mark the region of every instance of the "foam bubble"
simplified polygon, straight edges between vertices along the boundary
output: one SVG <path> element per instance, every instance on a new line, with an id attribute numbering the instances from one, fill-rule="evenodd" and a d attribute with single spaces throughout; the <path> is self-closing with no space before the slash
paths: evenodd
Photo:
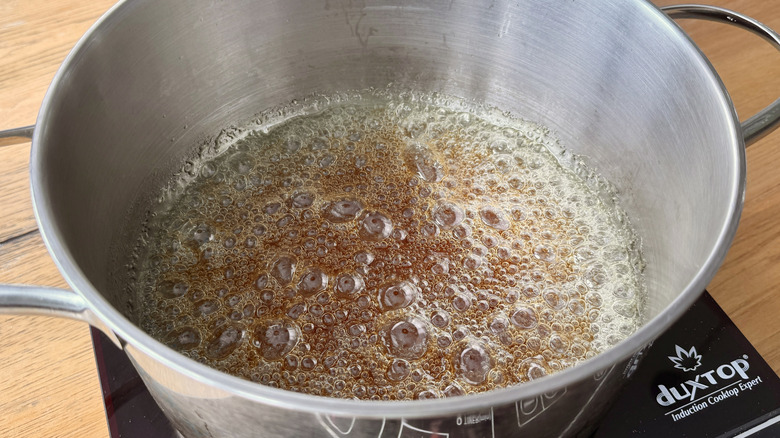
<path id="1" fill-rule="evenodd" d="M 254 340 L 253 344 L 266 360 L 277 360 L 283 357 L 295 347 L 300 337 L 300 328 L 292 322 L 284 321 L 273 321 L 258 326 L 254 333 Z"/>
<path id="2" fill-rule="evenodd" d="M 452 307 L 456 310 L 460 312 L 464 312 L 470 308 L 473 300 L 470 294 L 462 293 L 458 293 L 453 297 L 452 302 Z"/>
<path id="3" fill-rule="evenodd" d="M 229 325 L 218 331 L 211 341 L 207 345 L 205 352 L 208 357 L 212 359 L 223 359 L 232 353 L 239 345 L 243 339 L 243 330 L 237 326 Z"/>
<path id="4" fill-rule="evenodd" d="M 200 224 L 196 226 L 192 233 L 192 237 L 194 241 L 201 245 L 206 243 L 210 241 L 213 237 L 212 230 L 208 225 L 204 224 Z"/>
<path id="5" fill-rule="evenodd" d="M 449 325 L 451 319 L 449 315 L 446 311 L 442 310 L 436 310 L 431 317 L 431 322 L 434 326 L 439 328 L 443 328 Z"/>
<path id="6" fill-rule="evenodd" d="M 414 285 L 407 281 L 402 281 L 395 284 L 390 285 L 380 289 L 379 296 L 379 303 L 383 310 L 396 310 L 410 306 L 417 298 L 419 294 L 419 289 Z"/>
<path id="7" fill-rule="evenodd" d="M 344 295 L 355 295 L 361 293 L 365 286 L 363 278 L 357 273 L 348 273 L 340 274 L 336 279 L 336 285 L 335 287 L 337 292 Z"/>
<path id="8" fill-rule="evenodd" d="M 171 331 L 166 337 L 165 343 L 172 348 L 179 351 L 187 351 L 199 346 L 201 342 L 201 337 L 199 332 L 196 328 L 188 326 L 183 326 Z"/>
<path id="9" fill-rule="evenodd" d="M 434 221 L 440 226 L 446 229 L 452 228 L 460 224 L 465 219 L 465 214 L 462 208 L 452 203 L 442 203 L 435 208 L 432 213 Z"/>
<path id="10" fill-rule="evenodd" d="M 528 330 L 536 327 L 538 323 L 538 319 L 536 313 L 532 309 L 528 307 L 518 306 L 513 312 L 510 317 L 510 322 L 520 328 Z"/>
<path id="11" fill-rule="evenodd" d="M 424 354 L 427 348 L 428 334 L 428 330 L 423 321 L 415 317 L 393 323 L 390 327 L 385 336 L 385 341 L 391 354 L 399 358 L 412 359 L 418 359 Z"/>
<path id="12" fill-rule="evenodd" d="M 393 359 L 388 368 L 387 372 L 387 376 L 389 380 L 396 381 L 401 381 L 408 377 L 410 373 L 410 366 L 409 362 L 404 359 Z"/>
<path id="13" fill-rule="evenodd" d="M 372 241 L 378 241 L 387 238 L 393 232 L 393 225 L 391 219 L 382 213 L 374 211 L 375 212 L 368 212 L 363 218 L 361 222 L 360 232 L 360 236 L 364 239 Z"/>
<path id="14" fill-rule="evenodd" d="M 351 199 L 343 199 L 341 200 L 332 202 L 325 205 L 324 212 L 324 217 L 329 221 L 335 223 L 345 223 L 356 219 L 364 207 L 359 201 Z"/>
<path id="15" fill-rule="evenodd" d="M 496 229 L 502 231 L 509 229 L 510 225 L 509 221 L 505 216 L 502 211 L 492 206 L 486 206 L 479 210 L 480 219 L 488 226 Z"/>
<path id="16" fill-rule="evenodd" d="M 271 268 L 271 276 L 275 278 L 278 283 L 283 286 L 291 283 L 294 276 L 297 264 L 297 260 L 294 256 L 284 255 L 275 260 Z"/>
<path id="17" fill-rule="evenodd" d="M 311 193 L 304 192 L 294 194 L 291 200 L 292 207 L 297 208 L 308 208 L 313 204 L 315 199 L 315 195 Z"/>
<path id="18" fill-rule="evenodd" d="M 445 177 L 442 165 L 432 157 L 430 152 L 427 148 L 417 143 L 415 143 L 408 148 L 407 153 L 411 164 L 421 178 L 428 182 L 436 182 L 440 181 Z"/>
<path id="19" fill-rule="evenodd" d="M 322 269 L 315 267 L 311 267 L 301 277 L 297 287 L 298 291 L 305 296 L 310 296 L 327 288 L 328 284 L 328 277 L 326 273 L 322 271 Z"/>
<path id="20" fill-rule="evenodd" d="M 468 343 L 460 352 L 457 359 L 457 366 L 460 376 L 467 382 L 471 384 L 476 385 L 483 383 L 493 365 L 493 359 L 489 353 L 481 343 Z"/>

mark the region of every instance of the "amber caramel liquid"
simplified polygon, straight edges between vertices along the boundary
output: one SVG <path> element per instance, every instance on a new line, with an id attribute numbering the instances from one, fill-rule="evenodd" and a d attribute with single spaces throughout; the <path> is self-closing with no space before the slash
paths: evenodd
<path id="1" fill-rule="evenodd" d="M 632 235 L 621 215 L 608 207 L 572 171 L 561 166 L 547 148 L 554 140 L 544 128 L 489 112 L 469 112 L 440 100 L 375 98 L 323 106 L 314 114 L 292 118 L 268 130 L 248 131 L 218 157 L 196 164 L 193 178 L 153 217 L 140 263 L 143 329 L 182 353 L 218 369 L 267 385 L 321 396 L 383 400 L 403 400 L 460 395 L 521 383 L 570 367 L 598 353 L 631 334 L 639 324 L 642 285 Z"/>

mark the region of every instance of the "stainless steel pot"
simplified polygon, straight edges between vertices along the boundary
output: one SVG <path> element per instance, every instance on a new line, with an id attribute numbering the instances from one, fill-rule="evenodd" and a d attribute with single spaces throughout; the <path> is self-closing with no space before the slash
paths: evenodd
<path id="1" fill-rule="evenodd" d="M 286 436 L 375 437 L 423 435 L 426 431 L 444 436 L 572 436 L 587 433 L 630 373 L 642 350 L 686 310 L 714 275 L 734 235 L 742 205 L 745 182 L 744 139 L 751 142 L 780 121 L 780 99 L 741 127 L 726 91 L 706 59 L 669 18 L 646 1 L 550 2 L 383 1 L 328 1 L 318 4 L 304 1 L 122 0 L 81 39 L 59 70 L 44 101 L 33 136 L 31 168 L 34 207 L 44 240 L 62 273 L 75 292 L 7 285 L 0 292 L 0 311 L 53 314 L 84 320 L 102 329 L 126 351 L 160 406 L 186 437 Z M 642 328 L 621 344 L 581 365 L 517 387 L 468 396 L 429 401 L 377 402 L 329 399 L 282 391 L 229 376 L 181 356 L 136 328 L 132 297 L 125 296 L 123 268 L 140 217 L 161 184 L 219 130 L 258 112 L 313 93 L 384 87 L 390 85 L 455 95 L 484 102 L 552 128 L 570 152 L 583 156 L 619 189 L 619 199 L 642 239 L 649 293 Z M 722 9 L 690 6 L 673 9 L 675 15 L 731 22 L 761 35 L 780 48 L 780 36 L 747 17 Z"/>

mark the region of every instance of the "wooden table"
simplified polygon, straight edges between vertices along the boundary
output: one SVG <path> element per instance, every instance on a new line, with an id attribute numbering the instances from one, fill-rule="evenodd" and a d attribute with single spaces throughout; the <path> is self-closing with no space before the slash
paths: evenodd
<path id="1" fill-rule="evenodd" d="M 107 437 L 108 433 L 88 328 L 82 323 L 43 317 L 0 316 L 0 437 Z M 708 289 L 776 371 L 780 371 L 780 297 L 775 296 L 780 290 L 780 170 L 780 131 L 768 136 L 748 149 L 748 179 L 746 204 L 737 237 L 725 263 Z M 33 124 L 46 89 L 59 65 L 80 36 L 113 4 L 113 0 L 1 0 L 0 5 L 0 130 Z M 66 286 L 43 246 L 33 215 L 29 194 L 28 161 L 30 143 L 0 148 L 0 282 L 37 284 L 61 287 Z M 757 37 L 724 25 L 689 20 L 681 23 L 708 56 L 722 77 L 734 100 L 738 113 L 745 118 L 780 96 L 780 54 Z M 711 4 L 723 6 L 751 15 L 776 29 L 780 29 L 780 3 L 776 0 L 710 0 Z M 659 0 L 660 6 L 672 1 Z"/>

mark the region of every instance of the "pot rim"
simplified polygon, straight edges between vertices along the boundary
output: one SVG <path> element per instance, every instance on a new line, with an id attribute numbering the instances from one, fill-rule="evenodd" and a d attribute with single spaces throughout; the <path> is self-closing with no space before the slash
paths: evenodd
<path id="1" fill-rule="evenodd" d="M 201 364 L 178 353 L 153 338 L 129 321 L 95 289 L 77 265 L 52 220 L 53 213 L 45 190 L 42 153 L 51 116 L 53 96 L 57 94 L 61 82 L 101 30 L 131 11 L 136 3 L 125 0 L 120 0 L 99 19 L 79 40 L 56 73 L 42 103 L 32 143 L 30 173 L 33 208 L 43 240 L 56 265 L 69 285 L 86 300 L 89 308 L 117 337 L 149 357 L 180 374 L 236 396 L 293 410 L 317 414 L 344 415 L 356 417 L 416 418 L 475 411 L 508 404 L 558 390 L 609 369 L 649 344 L 683 314 L 701 294 L 723 261 L 736 232 L 744 200 L 746 165 L 744 145 L 740 124 L 727 90 L 709 62 L 699 49 L 675 23 L 647 0 L 639 0 L 639 6 L 647 10 L 648 18 L 664 25 L 681 46 L 705 71 L 722 107 L 731 121 L 728 131 L 735 170 L 729 197 L 731 208 L 715 244 L 702 267 L 677 298 L 655 317 L 626 339 L 604 352 L 578 365 L 534 381 L 510 387 L 457 397 L 431 400 L 399 401 L 376 401 L 341 399 L 310 395 L 274 388 L 233 376 Z"/>

